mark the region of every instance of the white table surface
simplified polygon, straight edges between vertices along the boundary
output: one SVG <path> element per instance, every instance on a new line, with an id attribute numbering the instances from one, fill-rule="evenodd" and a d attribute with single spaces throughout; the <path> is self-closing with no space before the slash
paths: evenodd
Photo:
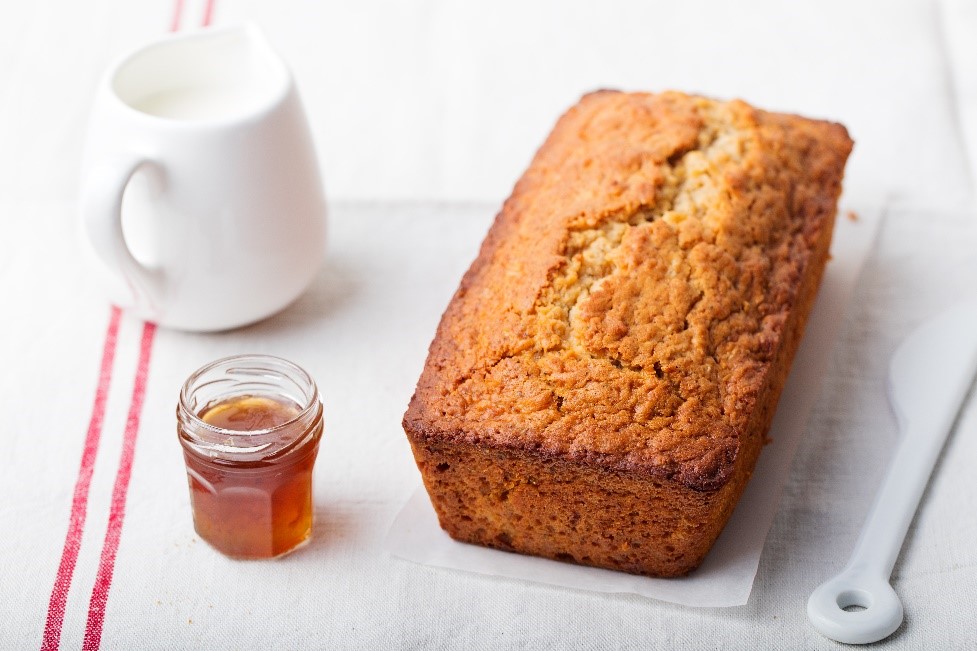
<path id="1" fill-rule="evenodd" d="M 295 70 L 310 114 L 332 203 L 328 259 L 312 288 L 291 308 L 260 325 L 215 336 L 159 330 L 152 343 L 121 533 L 99 639 L 102 648 L 834 648 L 807 623 L 804 604 L 810 590 L 844 564 L 897 436 L 882 385 L 889 353 L 926 316 L 977 290 L 977 224 L 972 203 L 977 101 L 976 12 L 965 1 L 886 3 L 604 3 L 599 11 L 582 2 L 527 6 L 507 1 L 479 7 L 454 3 L 312 3 L 215 0 L 216 24 L 251 16 L 265 29 Z M 399 424 L 440 314 L 498 206 L 559 112 L 588 89 L 607 87 L 696 90 L 844 121 L 858 142 L 846 181 L 846 194 L 857 203 L 889 206 L 876 248 L 862 276 L 766 545 L 750 602 L 738 608 L 694 609 L 631 596 L 603 595 L 421 566 L 391 558 L 381 546 L 389 525 L 420 480 Z M 44 0 L 0 6 L 0 393 L 5 421 L 0 429 L 0 649 L 41 646 L 93 403 L 110 310 L 81 263 L 74 231 L 76 177 L 88 104 L 101 69 L 120 52 L 169 29 L 177 0 L 143 2 Z M 245 351 L 275 353 L 299 361 L 319 380 L 327 410 L 327 432 L 316 471 L 317 522 L 313 544 L 280 562 L 243 563 L 226 560 L 197 539 L 191 526 L 182 459 L 173 428 L 176 391 L 189 372 L 212 358 Z M 940 462 L 892 579 L 906 607 L 906 623 L 884 646 L 897 649 L 972 648 L 977 642 L 977 519 L 974 515 L 977 406 L 970 400 Z M 83 647 L 126 432 L 143 323 L 123 315 L 87 505 L 87 516 L 60 630 L 60 648 Z M 204 2 L 184 0 L 181 26 L 200 23 Z"/>

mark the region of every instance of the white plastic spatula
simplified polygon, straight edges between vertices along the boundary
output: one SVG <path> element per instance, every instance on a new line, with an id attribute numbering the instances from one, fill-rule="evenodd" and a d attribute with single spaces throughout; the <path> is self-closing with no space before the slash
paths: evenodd
<path id="1" fill-rule="evenodd" d="M 841 573 L 819 586 L 808 600 L 808 615 L 816 629 L 829 638 L 849 644 L 871 643 L 885 638 L 898 628 L 903 618 L 902 604 L 889 583 L 890 575 L 936 460 L 977 371 L 977 300 L 958 305 L 927 322 L 902 343 L 891 360 L 889 372 L 889 396 L 898 418 L 901 434 L 899 445 L 850 559 Z"/>

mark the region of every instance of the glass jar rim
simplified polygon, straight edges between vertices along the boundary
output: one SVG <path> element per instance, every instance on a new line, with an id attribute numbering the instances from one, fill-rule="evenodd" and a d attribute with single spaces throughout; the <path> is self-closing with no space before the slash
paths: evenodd
<path id="1" fill-rule="evenodd" d="M 257 444 L 270 435 L 274 435 L 293 427 L 298 423 L 307 420 L 314 411 L 321 411 L 322 407 L 317 385 L 311 375 L 300 366 L 284 358 L 266 354 L 238 354 L 221 358 L 208 363 L 194 371 L 183 384 L 179 397 L 179 408 L 182 413 L 193 425 L 194 429 L 201 430 L 212 436 L 248 441 Z M 199 387 L 194 386 L 195 381 L 216 368 L 237 361 L 267 362 L 283 366 L 295 376 L 289 378 L 306 384 L 306 397 L 300 411 L 290 419 L 272 427 L 253 430 L 232 430 L 213 425 L 203 420 L 190 406 L 190 397 L 192 392 Z"/>

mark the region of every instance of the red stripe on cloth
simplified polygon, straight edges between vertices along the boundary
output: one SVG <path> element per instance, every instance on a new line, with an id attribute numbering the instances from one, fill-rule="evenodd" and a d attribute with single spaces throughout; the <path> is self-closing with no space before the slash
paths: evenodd
<path id="1" fill-rule="evenodd" d="M 213 19 L 214 11 L 215 0 L 206 0 L 202 22 L 202 27 L 207 27 L 211 25 Z"/>
<path id="2" fill-rule="evenodd" d="M 98 381 L 74 492 L 68 528 L 59 565 L 50 599 L 41 646 L 41 651 L 52 651 L 58 649 L 65 613 L 65 607 L 80 549 L 86 517 L 89 492 L 103 425 L 106 405 L 109 392 L 121 318 L 121 309 L 112 305 L 104 340 Z"/>
<path id="3" fill-rule="evenodd" d="M 155 337 L 156 325 L 151 323 L 144 324 L 135 381 L 123 439 L 123 447 L 112 496 L 107 530 L 101 553 L 99 565 L 91 597 L 83 645 L 84 649 L 98 649 L 100 645 L 106 606 L 124 519 L 126 498 L 134 459 L 136 441 L 145 393 L 153 341 Z M 179 31 L 184 8 L 184 0 L 174 0 L 174 8 L 170 28 L 173 33 Z"/>
<path id="4" fill-rule="evenodd" d="M 96 651 L 100 645 L 107 600 L 112 581 L 116 556 L 118 550 L 125 513 L 126 498 L 132 470 L 141 415 L 147 385 L 149 366 L 156 327 L 154 323 L 144 323 L 138 365 L 125 430 L 121 455 L 112 496 L 108 523 L 99 565 L 91 597 L 85 634 L 82 647 L 86 651 Z"/>
<path id="5" fill-rule="evenodd" d="M 179 31 L 184 4 L 184 0 L 175 0 L 175 3 L 173 15 L 171 23 L 170 31 L 175 32 Z"/>
<path id="6" fill-rule="evenodd" d="M 153 344 L 157 328 L 154 323 L 144 323 L 138 363 L 123 439 L 123 443 L 110 506 L 109 518 L 97 572 L 90 599 L 88 615 L 82 647 L 85 651 L 96 651 L 100 647 L 108 598 L 112 583 L 115 563 L 121 539 L 128 489 L 131 478 L 141 417 L 145 396 Z M 174 0 L 174 11 L 170 29 L 175 32 L 179 30 L 184 9 L 184 0 Z M 212 20 L 215 0 L 207 0 L 202 24 L 207 27 Z M 62 599 L 61 616 L 57 626 L 58 630 L 52 646 L 42 648 L 56 649 L 59 645 L 61 624 L 64 614 L 64 603 Z M 118 317 L 116 307 L 113 316 Z"/>

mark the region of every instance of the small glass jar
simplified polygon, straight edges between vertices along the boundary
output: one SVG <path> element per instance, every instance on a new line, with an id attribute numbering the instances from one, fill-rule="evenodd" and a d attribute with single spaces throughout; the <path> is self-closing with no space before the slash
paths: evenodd
<path id="1" fill-rule="evenodd" d="M 178 435 L 184 451 L 195 528 L 201 538 L 229 557 L 250 559 L 271 558 L 288 553 L 309 539 L 313 522 L 312 473 L 323 428 L 323 410 L 316 383 L 304 369 L 284 359 L 263 355 L 241 355 L 213 361 L 192 374 L 181 389 L 177 411 Z"/>

